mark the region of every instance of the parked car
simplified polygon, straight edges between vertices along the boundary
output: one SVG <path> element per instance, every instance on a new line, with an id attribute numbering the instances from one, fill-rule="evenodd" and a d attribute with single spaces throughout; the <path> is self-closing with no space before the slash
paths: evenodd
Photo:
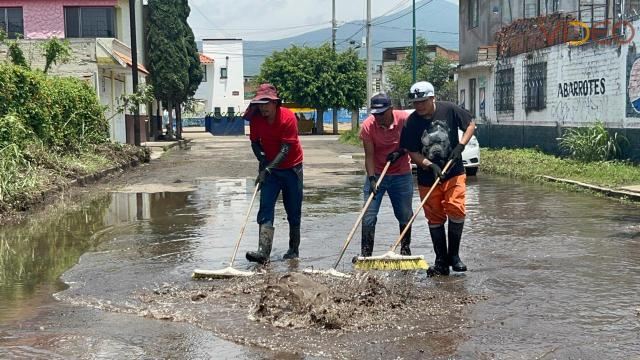
<path id="1" fill-rule="evenodd" d="M 463 165 L 464 165 L 466 174 L 469 176 L 476 176 L 480 163 L 480 146 L 474 134 L 466 146 L 462 154 Z M 458 130 L 458 135 L 460 139 L 464 133 L 460 130 Z M 409 108 L 406 112 L 410 114 L 415 110 Z M 412 163 L 412 168 L 416 169 L 416 165 Z"/>

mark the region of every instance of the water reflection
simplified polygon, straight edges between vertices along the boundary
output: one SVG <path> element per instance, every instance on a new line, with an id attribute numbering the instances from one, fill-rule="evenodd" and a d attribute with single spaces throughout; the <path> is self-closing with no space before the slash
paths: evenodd
<path id="1" fill-rule="evenodd" d="M 57 280 L 62 273 L 75 264 L 83 253 L 98 246 L 106 238 L 122 232 L 131 233 L 138 233 L 147 231 L 160 234 L 169 234 L 175 231 L 183 231 L 187 228 L 191 229 L 199 223 L 198 209 L 190 205 L 191 201 L 189 193 L 113 193 L 87 202 L 80 207 L 64 212 L 54 213 L 45 218 L 33 218 L 21 224 L 5 226 L 0 229 L 0 321 L 5 321 L 13 318 L 20 312 L 49 298 L 50 294 L 61 289 L 63 285 Z M 154 250 L 151 246 L 148 251 L 153 254 Z M 133 229 L 128 226 L 134 225 Z"/>

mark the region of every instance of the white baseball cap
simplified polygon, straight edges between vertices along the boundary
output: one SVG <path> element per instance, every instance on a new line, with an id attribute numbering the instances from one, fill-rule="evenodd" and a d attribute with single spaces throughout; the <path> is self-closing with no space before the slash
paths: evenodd
<path id="1" fill-rule="evenodd" d="M 435 93 L 433 85 L 429 82 L 425 81 L 421 81 L 416 83 L 411 86 L 409 94 L 408 93 L 409 102 L 424 101 L 430 97 L 434 97 Z"/>

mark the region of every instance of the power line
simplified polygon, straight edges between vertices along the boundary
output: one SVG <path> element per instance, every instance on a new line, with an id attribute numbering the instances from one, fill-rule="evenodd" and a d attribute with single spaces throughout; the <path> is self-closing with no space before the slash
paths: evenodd
<path id="1" fill-rule="evenodd" d="M 413 11 L 411 8 L 410 11 L 403 13 L 405 14 L 400 14 L 400 15 L 394 18 L 377 23 L 372 23 L 372 25 L 376 26 L 391 22 L 401 18 L 407 15 L 412 13 Z M 429 4 L 434 0 L 430 0 L 419 6 L 415 9 L 416 11 Z"/>
<path id="2" fill-rule="evenodd" d="M 459 35 L 459 33 L 457 32 L 440 31 L 432 30 L 419 30 L 419 29 L 415 31 L 422 32 L 435 33 L 446 34 L 455 35 Z M 389 26 L 382 26 L 378 25 L 377 27 L 390 29 L 405 30 L 412 30 L 412 28 L 405 28 Z"/>

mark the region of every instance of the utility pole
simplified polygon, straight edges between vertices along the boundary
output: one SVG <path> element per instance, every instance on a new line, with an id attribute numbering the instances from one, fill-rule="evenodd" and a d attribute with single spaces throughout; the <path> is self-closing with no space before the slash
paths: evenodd
<path id="1" fill-rule="evenodd" d="M 372 63 L 371 40 L 371 0 L 367 0 L 367 8 L 366 31 L 366 56 L 367 78 L 367 115 L 370 111 L 370 100 L 372 96 Z"/>
<path id="2" fill-rule="evenodd" d="M 137 0 L 129 0 L 130 24 L 131 47 L 132 69 L 132 76 L 133 94 L 137 93 L 138 87 L 138 71 L 137 48 L 137 41 L 136 34 L 137 36 L 136 23 L 136 4 Z M 134 146 L 141 146 L 141 131 L 140 126 L 139 105 L 135 103 L 134 118 Z"/>
<path id="3" fill-rule="evenodd" d="M 332 0 L 332 45 L 333 55 L 336 56 L 336 35 L 337 31 L 336 12 L 335 0 Z M 334 106 L 333 111 L 332 117 L 333 131 L 333 135 L 338 134 L 338 110 L 336 106 Z"/>
<path id="4" fill-rule="evenodd" d="M 416 17 L 415 0 L 413 0 L 413 32 L 412 61 L 412 83 L 416 82 L 417 63 L 416 44 Z"/>

